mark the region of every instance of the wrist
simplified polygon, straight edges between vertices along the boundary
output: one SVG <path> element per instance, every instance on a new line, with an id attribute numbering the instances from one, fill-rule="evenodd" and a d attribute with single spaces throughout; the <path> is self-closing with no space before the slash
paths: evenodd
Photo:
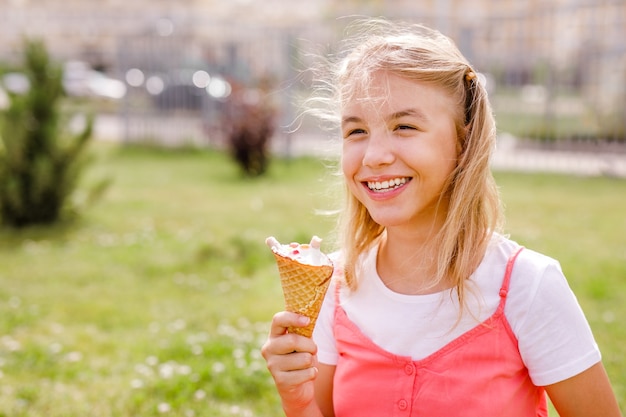
<path id="1" fill-rule="evenodd" d="M 314 400 L 306 404 L 292 404 L 288 405 L 283 402 L 283 410 L 286 417 L 324 417 L 315 400 Z"/>

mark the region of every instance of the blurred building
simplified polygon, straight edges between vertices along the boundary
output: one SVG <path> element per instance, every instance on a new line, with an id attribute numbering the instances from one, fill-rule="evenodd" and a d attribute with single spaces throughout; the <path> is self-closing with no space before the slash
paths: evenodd
<path id="1" fill-rule="evenodd" d="M 309 0 L 303 1 L 281 0 L 0 0 L 0 63 L 10 63 L 19 60 L 22 36 L 43 37 L 52 54 L 59 60 L 79 60 L 119 78 L 126 76 L 129 70 L 140 68 L 145 78 L 155 74 L 162 79 L 186 76 L 180 69 L 202 70 L 208 73 L 219 73 L 243 82 L 268 77 L 284 80 L 308 65 L 306 50 L 322 47 L 321 53 L 331 51 L 333 41 L 340 37 L 346 24 L 355 16 L 380 16 L 422 23 L 439 29 L 456 41 L 462 51 L 480 71 L 488 72 L 499 85 L 516 88 L 528 85 L 541 85 L 546 115 L 552 110 L 551 99 L 558 91 L 572 89 L 585 94 L 584 103 L 578 106 L 589 106 L 599 114 L 611 114 L 612 120 L 621 120 L 621 130 L 626 131 L 626 1 L 622 0 L 386 0 Z"/>
<path id="2" fill-rule="evenodd" d="M 96 67 L 105 69 L 115 67 L 118 59 L 118 51 L 127 39 L 140 36 L 155 36 L 166 37 L 175 35 L 186 39 L 186 42 L 201 43 L 207 39 L 224 39 L 224 29 L 238 29 L 226 31 L 229 36 L 244 35 L 251 27 L 294 27 L 320 21 L 327 0 L 311 0 L 304 2 L 296 2 L 281 0 L 256 1 L 250 0 L 135 0 L 131 1 L 117 0 L 0 0 L 0 40 L 0 60 L 9 61 L 18 59 L 22 38 L 26 36 L 44 38 L 49 49 L 57 58 L 67 60 L 84 60 Z"/>
<path id="3" fill-rule="evenodd" d="M 327 0 L 310 0 L 299 2 L 287 0 L 99 0 L 0 0 L 0 59 L 11 60 L 17 56 L 23 35 L 44 37 L 54 55 L 62 59 L 79 59 L 88 61 L 97 67 L 115 67 L 120 44 L 130 37 L 153 34 L 160 36 L 176 34 L 187 37 L 187 41 L 201 43 L 205 40 L 244 37 L 258 29 L 289 29 L 296 32 L 298 28 L 340 26 L 343 21 L 337 17 L 363 15 L 385 16 L 421 22 L 439 28 L 457 41 L 470 59 L 482 62 L 499 61 L 502 65 L 523 67 L 542 59 L 558 66 L 583 65 L 592 55 L 623 56 L 626 21 L 626 2 L 619 0 L 427 0 L 417 2 L 410 0 L 349 0 L 338 2 Z"/>

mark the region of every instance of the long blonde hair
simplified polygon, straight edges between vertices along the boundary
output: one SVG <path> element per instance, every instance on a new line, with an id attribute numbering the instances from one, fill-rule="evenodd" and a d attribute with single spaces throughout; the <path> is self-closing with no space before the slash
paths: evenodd
<path id="1" fill-rule="evenodd" d="M 377 19 L 359 20 L 347 29 L 354 32 L 343 43 L 344 56 L 332 66 L 329 78 L 320 84 L 326 94 L 320 94 L 332 108 L 328 107 L 338 123 L 341 108 L 356 92 L 366 88 L 374 73 L 381 70 L 413 80 L 430 83 L 441 88 L 458 102 L 456 121 L 458 161 L 441 196 L 449 200 L 449 207 L 445 222 L 435 239 L 439 244 L 437 248 L 437 273 L 434 284 L 450 278 L 458 291 L 459 300 L 463 306 L 465 281 L 476 269 L 484 256 L 492 233 L 500 230 L 503 216 L 497 188 L 490 170 L 490 158 L 495 145 L 496 132 L 494 119 L 486 91 L 469 63 L 449 38 L 434 30 L 421 25 L 400 23 Z M 378 241 L 385 229 L 373 220 L 365 207 L 346 188 L 346 202 L 339 218 L 339 241 L 343 255 L 346 283 L 352 290 L 357 288 L 356 269 L 358 258 Z"/>

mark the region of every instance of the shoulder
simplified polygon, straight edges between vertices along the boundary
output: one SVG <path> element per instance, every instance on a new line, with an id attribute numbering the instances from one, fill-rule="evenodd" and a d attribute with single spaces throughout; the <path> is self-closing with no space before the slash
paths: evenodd
<path id="1" fill-rule="evenodd" d="M 522 284 L 527 287 L 535 287 L 545 278 L 559 279 L 564 278 L 561 269 L 560 263 L 556 259 L 528 248 L 523 247 L 518 243 L 505 236 L 499 235 L 494 236 L 483 261 L 481 267 L 504 268 L 503 272 L 514 254 L 519 252 L 512 266 L 511 273 L 511 285 L 512 287 Z"/>
<path id="2" fill-rule="evenodd" d="M 562 279 L 561 267 L 558 261 L 550 257 L 530 249 L 523 247 L 518 243 L 503 235 L 495 234 L 494 235 L 480 264 L 473 277 L 487 295 L 493 291 L 498 292 L 502 284 L 508 266 L 511 270 L 509 293 L 519 296 L 523 294 L 530 297 L 537 291 L 540 284 L 545 278 L 547 271 L 550 279 Z M 518 253 L 515 259 L 512 257 Z"/>
<path id="3" fill-rule="evenodd" d="M 500 280 L 491 279 L 490 292 L 498 291 L 503 279 L 508 265 L 513 255 L 519 251 L 519 253 L 511 266 L 511 271 L 505 313 L 510 324 L 515 333 L 522 327 L 530 316 L 541 315 L 544 310 L 554 308 L 554 299 L 566 299 L 576 302 L 575 298 L 563 273 L 560 264 L 556 259 L 528 248 L 524 248 L 516 242 L 504 236 L 495 235 L 480 267 L 483 277 L 490 277 L 499 276 Z"/>
<path id="4" fill-rule="evenodd" d="M 517 340 L 521 355 L 535 385 L 546 385 L 566 379 L 583 371 L 600 360 L 600 353 L 584 313 L 563 273 L 559 262 L 553 258 L 530 249 L 522 249 L 512 268 L 505 310 L 505 316 Z M 507 239 L 499 247 L 499 255 L 490 254 L 501 261 L 508 250 L 514 250 L 520 246 Z"/>

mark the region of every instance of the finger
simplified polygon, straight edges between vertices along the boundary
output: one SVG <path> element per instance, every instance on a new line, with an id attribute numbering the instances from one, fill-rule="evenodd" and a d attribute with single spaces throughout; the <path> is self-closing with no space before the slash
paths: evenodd
<path id="1" fill-rule="evenodd" d="M 261 352 L 263 356 L 267 361 L 270 356 L 277 355 L 286 355 L 298 352 L 304 352 L 313 355 L 317 353 L 317 346 L 312 339 L 296 334 L 288 333 L 282 335 L 268 338 L 262 347 Z"/>
<path id="2" fill-rule="evenodd" d="M 284 335 L 287 331 L 288 327 L 304 327 L 309 324 L 310 320 L 308 317 L 291 312 L 284 311 L 275 314 L 272 321 L 270 332 L 270 337 Z"/>
<path id="3" fill-rule="evenodd" d="M 273 355 L 267 358 L 267 366 L 272 374 L 277 374 L 282 372 L 286 372 L 304 370 L 314 367 L 314 355 L 307 352 L 296 352 L 284 355 Z"/>
<path id="4" fill-rule="evenodd" d="M 292 388 L 315 379 L 318 373 L 318 369 L 314 367 L 310 367 L 305 369 L 272 373 L 272 375 L 279 390 Z"/>

